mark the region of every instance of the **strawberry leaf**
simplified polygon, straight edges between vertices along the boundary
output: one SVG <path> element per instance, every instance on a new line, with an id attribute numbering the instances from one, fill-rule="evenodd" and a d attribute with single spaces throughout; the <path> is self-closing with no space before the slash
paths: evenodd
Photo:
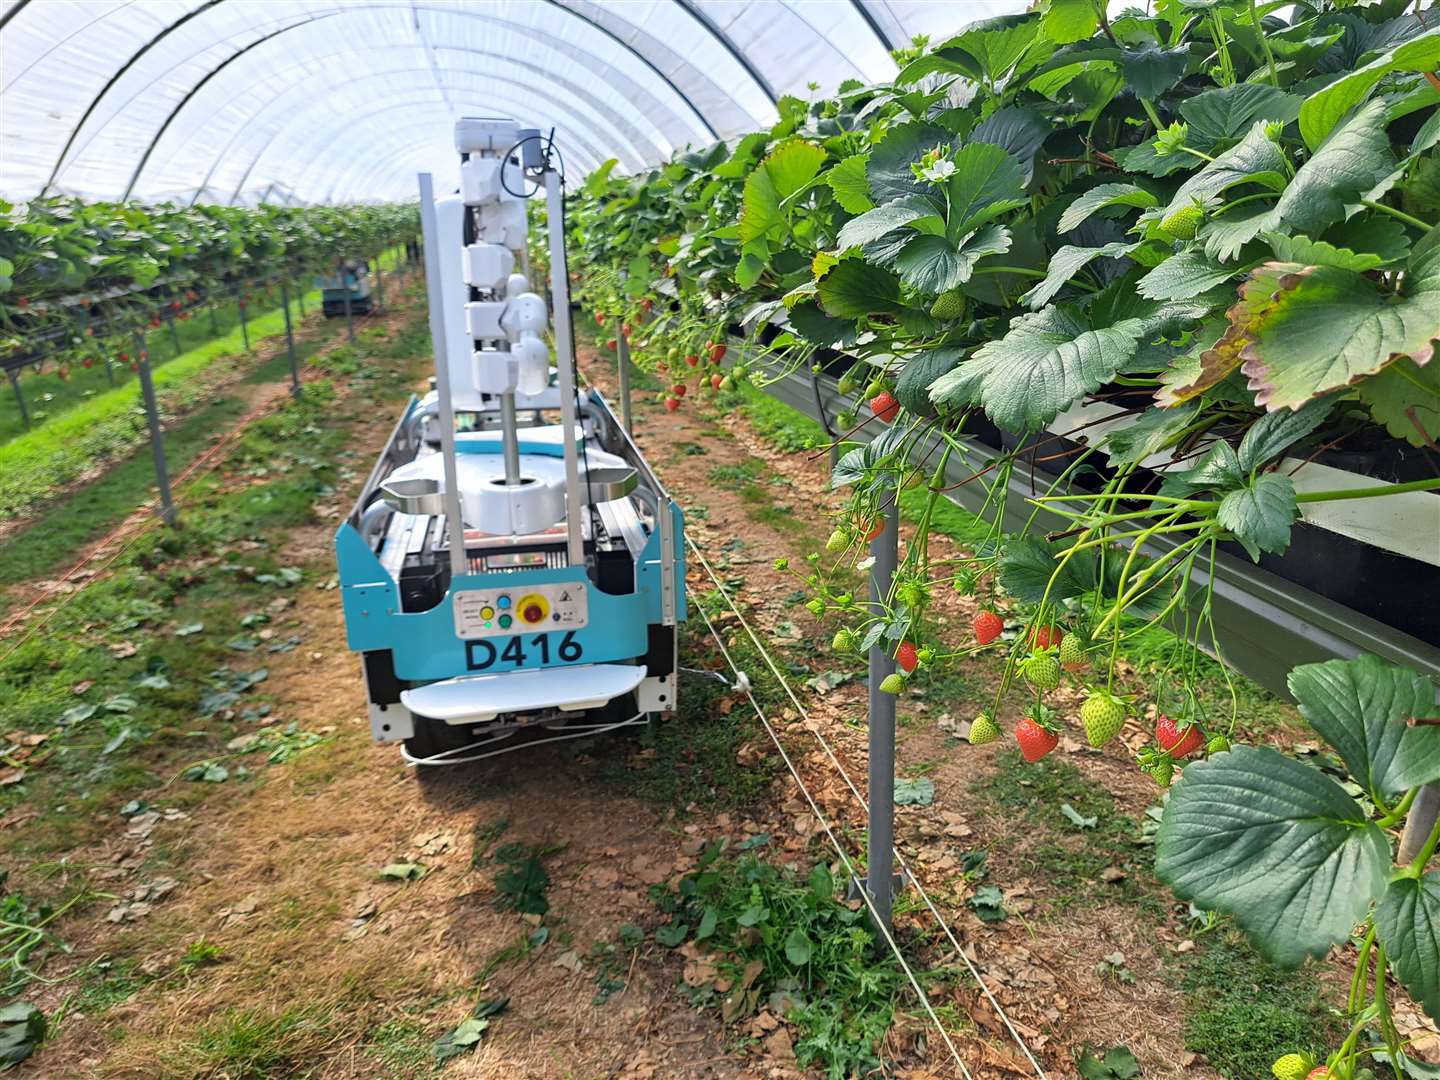
<path id="1" fill-rule="evenodd" d="M 1061 234 L 1067 233 L 1078 227 L 1093 214 L 1101 210 L 1116 206 L 1134 207 L 1143 209 L 1157 205 L 1158 200 L 1154 194 L 1134 184 L 1126 183 L 1109 183 L 1100 185 L 1083 193 L 1068 206 L 1060 218 L 1056 231 Z"/>
<path id="2" fill-rule="evenodd" d="M 1299 231 L 1316 232 L 1345 217 L 1347 205 L 1356 203 L 1393 171 L 1395 160 L 1386 131 L 1387 104 L 1382 98 L 1365 105 L 1333 129 L 1323 143 L 1297 171 L 1293 179 L 1285 188 L 1269 219 L 1273 228 L 1283 225 Z"/>
<path id="3" fill-rule="evenodd" d="M 944 405 L 980 404 L 993 422 L 1009 432 L 1039 431 L 1082 396 L 1092 392 L 1114 377 L 1135 354 L 1143 327 L 1139 319 L 1129 319 L 1095 330 L 1069 309 L 1053 307 L 1015 319 L 1004 338 L 986 343 L 967 360 L 932 386 L 932 401 Z"/>
<path id="4" fill-rule="evenodd" d="M 1409 726 L 1409 719 L 1430 715 L 1434 710 L 1434 691 L 1428 681 L 1409 669 L 1366 655 L 1353 660 L 1335 660 L 1298 666 L 1290 673 L 1287 684 L 1307 722 L 1339 752 L 1350 773 L 1379 803 L 1411 787 L 1440 778 L 1440 726 Z"/>
<path id="5" fill-rule="evenodd" d="M 1272 473 L 1258 477 L 1247 485 L 1224 494 L 1217 512 L 1217 519 L 1258 563 L 1261 552 L 1280 554 L 1289 546 L 1292 522 L 1299 516 L 1293 483 L 1288 477 Z"/>
<path id="6" fill-rule="evenodd" d="M 1433 247 L 1416 259 L 1401 294 L 1384 293 L 1376 282 L 1357 272 L 1333 267 L 1270 262 L 1254 270 L 1241 289 L 1242 301 L 1229 311 L 1233 330 L 1226 335 L 1237 348 L 1252 390 L 1257 391 L 1257 403 L 1269 408 L 1296 407 L 1321 394 L 1351 384 L 1377 372 L 1400 356 L 1409 356 L 1422 366 L 1430 360 L 1440 331 L 1440 249 Z"/>
<path id="7" fill-rule="evenodd" d="M 1157 837 L 1156 872 L 1181 898 L 1202 908 L 1232 914 L 1264 956 L 1286 967 L 1298 966 L 1307 956 L 1322 956 L 1332 945 L 1344 941 L 1385 886 L 1391 851 L 1385 835 L 1340 785 L 1316 769 L 1265 747 L 1240 746 L 1188 766 L 1166 805 Z"/>
<path id="8" fill-rule="evenodd" d="M 1390 883 L 1376 910 L 1375 917 L 1376 926 L 1395 974 L 1432 1019 L 1440 1019 L 1440 871 L 1433 871 L 1418 879 L 1402 878 Z"/>

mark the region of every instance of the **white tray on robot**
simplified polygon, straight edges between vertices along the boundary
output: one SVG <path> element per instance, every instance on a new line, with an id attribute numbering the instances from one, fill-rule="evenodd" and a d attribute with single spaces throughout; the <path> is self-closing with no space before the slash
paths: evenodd
<path id="1" fill-rule="evenodd" d="M 635 690 L 648 672 L 644 665 L 596 664 L 516 671 L 490 675 L 458 677 L 400 692 L 402 704 L 413 713 L 455 725 L 487 722 L 503 714 L 533 712 L 547 707 L 567 711 L 582 711 L 601 707 L 617 697 Z"/>
<path id="2" fill-rule="evenodd" d="M 544 454 L 520 453 L 519 458 L 520 485 L 506 485 L 503 455 L 496 453 L 463 453 L 455 455 L 461 500 L 461 510 L 466 526 L 499 535 L 537 532 L 565 518 L 565 465 L 563 457 Z M 595 501 L 609 501 L 599 497 L 615 490 L 614 480 L 619 475 L 633 476 L 634 469 L 620 457 L 592 447 L 579 458 L 579 484 L 582 501 L 594 493 Z M 444 459 L 442 454 L 431 454 L 396 468 L 387 479 L 386 486 L 414 480 L 428 481 L 426 488 L 438 497 L 444 493 Z M 590 473 L 596 476 L 596 484 L 586 485 Z"/>

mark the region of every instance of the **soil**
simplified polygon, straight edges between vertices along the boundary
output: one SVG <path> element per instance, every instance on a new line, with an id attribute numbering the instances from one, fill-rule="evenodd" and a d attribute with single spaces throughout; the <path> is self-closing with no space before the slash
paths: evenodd
<path id="1" fill-rule="evenodd" d="M 51 1077 L 313 1076 L 354 1078 L 431 1075 L 428 1046 L 483 1000 L 509 998 L 476 1050 L 446 1067 L 451 1077 L 779 1080 L 800 1075 L 781 1040 L 744 1039 L 711 1011 L 697 1012 L 681 990 L 681 958 L 652 944 L 602 956 L 622 923 L 656 924 L 648 889 L 692 867 L 704 840 L 774 833 L 787 853 L 826 855 L 824 835 L 787 772 L 752 813 L 693 816 L 633 799 L 602 780 L 600 757 L 630 754 L 624 736 L 594 755 L 564 743 L 416 776 L 392 747 L 371 742 L 357 658 L 345 651 L 338 591 L 307 588 L 275 617 L 276 634 L 299 634 L 307 644 L 270 662 L 274 717 L 329 738 L 246 788 L 234 785 L 141 835 L 120 821 L 107 841 L 72 861 L 98 868 L 106 891 L 119 895 L 144 882 L 145 859 L 164 848 L 179 882 L 146 916 L 115 926 L 100 902 L 66 924 L 77 966 L 107 955 L 127 958 L 139 973 L 173 972 L 197 940 L 219 947 L 219 963 L 146 983 L 117 1005 L 66 1016 L 57 1039 L 18 1072 Z M 1167 974 L 1166 955 L 1187 950 L 1182 912 L 1162 893 L 1139 915 L 1134 892 L 1148 890 L 1144 854 L 1084 880 L 1057 880 L 1047 867 L 1054 854 L 1024 812 L 989 801 L 1003 767 L 997 754 L 956 740 L 990 694 L 989 663 L 966 665 L 943 695 L 910 694 L 900 704 L 899 773 L 933 780 L 934 804 L 897 809 L 897 842 L 1020 1037 L 1053 1077 L 1075 1076 L 1072 1059 L 1082 1046 L 1129 1045 L 1149 1078 L 1213 1078 L 1219 1074 L 1185 1050 L 1177 1021 L 1185 1002 Z M 796 582 L 772 566 L 782 556 L 801 562 L 837 498 L 827 490 L 825 458 L 774 452 L 739 414 L 715 416 L 693 398 L 677 413 L 637 398 L 637 442 L 689 514 L 687 532 L 739 587 L 743 616 L 784 654 L 816 662 L 831 633 L 791 599 Z M 866 772 L 865 685 L 852 679 L 826 691 L 795 685 L 801 703 L 770 718 L 829 822 L 858 834 L 865 816 L 819 735 L 863 793 Z M 963 975 L 931 989 L 971 1076 L 984 1080 L 1035 1074 L 987 997 Z M 1126 816 L 1140 821 L 1157 793 L 1129 760 L 1144 733 L 1133 719 L 1122 740 L 1098 753 L 1066 738 L 1059 754 Z M 546 853 L 548 940 L 530 944 L 542 920 L 504 909 L 496 883 L 496 845 L 517 842 Z M 890 1038 L 896 1077 L 917 1080 L 961 1075 L 914 1001 Z M 239 1041 L 235 1018 L 281 1025 L 284 1054 L 247 1072 L 218 1069 L 215 1043 Z M 958 963 L 926 909 L 902 903 L 896 933 L 911 961 L 930 969 Z M 979 885 L 964 874 L 966 853 L 987 851 L 988 882 L 1002 884 L 1009 919 L 986 924 L 969 904 Z M 335 496 L 326 522 L 291 533 L 295 560 L 325 557 L 335 525 L 363 476 Z M 362 465 L 391 425 L 350 407 L 346 421 Z M 716 468 L 755 466 L 769 470 L 763 503 L 715 480 Z M 947 624 L 968 624 L 976 600 L 947 592 L 936 601 Z M 382 880 L 382 866 L 414 862 L 426 868 L 418 881 Z M 609 363 L 586 353 L 581 366 L 607 391 Z M 704 566 L 688 560 L 692 594 L 714 588 Z M 1102 959 L 1119 952 L 1134 982 L 1103 973 Z M 33 998 L 50 1014 L 66 995 L 62 985 Z M 719 621 L 731 641 L 744 632 L 733 615 Z M 597 1004 L 597 988 L 607 979 L 622 987 Z M 713 652 L 681 663 L 718 667 Z M 1076 831 L 1071 855 L 1091 841 Z M 774 755 L 764 742 L 741 752 Z"/>

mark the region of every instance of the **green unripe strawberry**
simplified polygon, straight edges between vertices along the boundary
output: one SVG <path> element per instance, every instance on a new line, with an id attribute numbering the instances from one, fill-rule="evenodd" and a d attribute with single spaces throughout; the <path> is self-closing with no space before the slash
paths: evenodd
<path id="1" fill-rule="evenodd" d="M 826 609 L 824 602 L 817 598 L 807 602 L 805 606 L 811 613 L 817 616 L 823 615 Z"/>
<path id="2" fill-rule="evenodd" d="M 856 644 L 855 635 L 848 627 L 837 630 L 832 640 L 832 646 L 835 651 L 842 653 L 852 652 Z"/>
<path id="3" fill-rule="evenodd" d="M 1204 218 L 1204 209 L 1193 203 L 1171 213 L 1160 222 L 1160 230 L 1178 240 L 1190 240 L 1194 238 Z"/>
<path id="4" fill-rule="evenodd" d="M 722 381 L 720 389 L 723 391 L 732 391 L 735 387 L 735 380 L 729 376 L 726 376 Z"/>
<path id="5" fill-rule="evenodd" d="M 1304 1055 L 1297 1053 L 1285 1054 L 1276 1060 L 1272 1066 L 1272 1075 L 1278 1080 L 1305 1080 L 1309 1072 L 1309 1059 Z"/>
<path id="6" fill-rule="evenodd" d="M 923 584 L 913 581 L 909 581 L 902 585 L 897 592 L 897 598 L 904 604 L 913 611 L 923 608 L 928 598 L 928 592 Z"/>
<path id="7" fill-rule="evenodd" d="M 839 427 L 846 429 L 852 428 L 856 424 L 858 417 L 856 413 L 852 410 L 842 410 L 836 417 Z"/>
<path id="8" fill-rule="evenodd" d="M 1217 754 L 1225 751 L 1230 748 L 1230 741 L 1223 735 L 1216 734 L 1212 736 L 1208 741 L 1206 747 L 1207 754 Z"/>
<path id="9" fill-rule="evenodd" d="M 1166 759 L 1157 762 L 1148 769 L 1151 776 L 1161 788 L 1169 788 L 1173 777 L 1174 766 L 1172 761 Z"/>
<path id="10" fill-rule="evenodd" d="M 846 550 L 850 545 L 850 536 L 845 530 L 837 528 L 830 535 L 826 543 L 826 550 L 832 553 L 840 553 Z"/>
<path id="11" fill-rule="evenodd" d="M 981 713 L 972 722 L 968 737 L 969 743 L 973 745 L 983 745 L 996 741 L 1000 736 L 1000 729 L 993 719 L 989 715 Z"/>
<path id="12" fill-rule="evenodd" d="M 774 569 L 778 571 L 785 571 L 789 565 L 789 559 L 785 557 L 781 557 L 776 559 L 774 563 Z"/>
<path id="13" fill-rule="evenodd" d="M 1061 670 L 1059 664 L 1053 655 L 1047 652 L 1033 654 L 1022 665 L 1021 670 L 1028 682 L 1038 690 L 1046 691 L 1055 689 L 1059 685 L 1061 678 Z"/>
<path id="14" fill-rule="evenodd" d="M 846 372 L 838 381 L 837 390 L 843 396 L 850 396 L 856 390 L 856 381 L 854 377 L 850 372 Z"/>
<path id="15" fill-rule="evenodd" d="M 1126 709 L 1124 703 L 1106 691 L 1097 690 L 1092 692 L 1081 707 L 1080 717 L 1091 746 L 1099 748 L 1112 740 L 1123 727 L 1126 717 Z"/>
<path id="16" fill-rule="evenodd" d="M 930 315 L 939 320 L 955 320 L 964 316 L 967 304 L 966 299 L 962 291 L 957 288 L 941 293 L 933 303 L 930 309 Z"/>
<path id="17" fill-rule="evenodd" d="M 1062 639 L 1059 647 L 1058 656 L 1060 662 L 1068 671 L 1085 666 L 1088 662 L 1084 648 L 1079 635 L 1071 633 Z"/>
<path id="18" fill-rule="evenodd" d="M 957 572 L 953 583 L 954 590 L 964 595 L 973 595 L 978 585 L 978 580 L 975 572 L 965 567 Z"/>
<path id="19" fill-rule="evenodd" d="M 926 646 L 920 648 L 917 655 L 920 664 L 928 666 L 934 662 L 936 654 L 932 648 Z"/>
<path id="20" fill-rule="evenodd" d="M 882 681 L 879 688 L 881 692 L 898 695 L 904 691 L 906 684 L 905 678 L 900 673 L 891 673 L 885 677 Z"/>

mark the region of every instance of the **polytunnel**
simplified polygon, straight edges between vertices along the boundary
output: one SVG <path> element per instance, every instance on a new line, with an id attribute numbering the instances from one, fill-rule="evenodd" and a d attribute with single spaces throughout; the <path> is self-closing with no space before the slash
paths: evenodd
<path id="1" fill-rule="evenodd" d="M 0 1069 L 22 1077 L 410 1080 L 1436 1080 L 1440 1064 L 1440 8 L 1425 0 L 0 0 Z"/>
<path id="2" fill-rule="evenodd" d="M 150 0 L 59 4 L 45 0 L 8 0 L 0 12 L 0 47 L 3 51 L 3 193 L 11 198 L 61 191 L 98 199 L 133 198 L 235 203 L 275 190 L 304 203 L 408 198 L 417 168 L 445 158 L 454 116 L 467 111 L 505 111 L 531 127 L 553 128 L 576 169 L 587 172 L 613 155 L 627 171 L 665 161 L 678 149 L 733 138 L 774 121 L 777 99 L 850 80 L 881 81 L 897 72 L 890 53 L 918 34 L 939 34 L 967 21 L 1019 7 L 1008 3 L 939 4 L 916 0 L 483 0 Z"/>

